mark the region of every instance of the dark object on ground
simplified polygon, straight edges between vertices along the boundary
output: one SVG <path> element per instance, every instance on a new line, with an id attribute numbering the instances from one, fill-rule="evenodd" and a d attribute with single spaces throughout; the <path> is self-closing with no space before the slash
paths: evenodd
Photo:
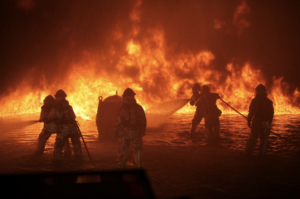
<path id="1" fill-rule="evenodd" d="M 99 97 L 99 101 L 97 113 L 96 118 L 96 122 L 98 130 L 98 138 L 100 141 L 117 142 L 117 140 L 113 133 L 115 128 L 117 115 L 118 111 L 122 105 L 123 101 L 122 97 L 116 94 L 117 95 L 110 96 L 105 99 L 102 102 L 102 97 Z"/>
<path id="2" fill-rule="evenodd" d="M 24 175 L 4 175 L 0 176 L 2 182 L 2 195 L 12 198 L 57 198 L 55 199 L 64 198 L 120 198 L 131 198 L 129 199 L 142 198 L 149 199 L 154 198 L 145 173 L 143 170 L 127 170 L 125 171 L 93 172 L 94 173 L 65 173 Z"/>

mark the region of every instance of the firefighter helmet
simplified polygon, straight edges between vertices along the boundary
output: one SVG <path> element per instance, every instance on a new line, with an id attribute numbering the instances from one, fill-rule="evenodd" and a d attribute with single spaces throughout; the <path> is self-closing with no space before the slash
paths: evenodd
<path id="1" fill-rule="evenodd" d="M 205 85 L 202 86 L 202 91 L 205 92 L 210 92 L 210 90 L 209 86 Z"/>
<path id="2" fill-rule="evenodd" d="M 42 102 L 47 103 L 55 102 L 55 100 L 53 96 L 52 95 L 48 95 L 44 100 L 44 101 Z"/>
<path id="3" fill-rule="evenodd" d="M 137 94 L 132 90 L 133 89 L 128 88 L 126 89 L 125 90 L 122 96 L 124 97 L 125 96 L 133 96 Z"/>
<path id="4" fill-rule="evenodd" d="M 255 89 L 256 92 L 266 92 L 267 91 L 266 87 L 262 84 L 259 84 Z"/>
<path id="5" fill-rule="evenodd" d="M 195 83 L 192 88 L 192 90 L 201 90 L 201 87 L 199 83 Z"/>
<path id="6" fill-rule="evenodd" d="M 61 89 L 57 91 L 55 95 L 55 97 L 61 97 L 66 98 L 67 96 L 67 94 Z"/>

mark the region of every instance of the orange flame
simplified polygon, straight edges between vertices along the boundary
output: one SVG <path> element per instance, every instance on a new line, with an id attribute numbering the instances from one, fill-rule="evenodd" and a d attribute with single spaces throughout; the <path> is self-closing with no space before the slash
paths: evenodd
<path id="1" fill-rule="evenodd" d="M 121 56 L 116 68 L 118 74 L 115 73 L 111 74 L 105 70 L 101 70 L 101 63 L 96 62 L 90 54 L 86 52 L 86 64 L 79 63 L 71 67 L 68 78 L 62 84 L 56 85 L 44 85 L 44 90 L 34 90 L 24 82 L 20 84 L 17 90 L 9 92 L 6 96 L 1 98 L 2 109 L 0 111 L 0 116 L 16 114 L 26 114 L 39 112 L 44 98 L 49 94 L 54 94 L 57 89 L 64 89 L 68 95 L 67 99 L 69 100 L 77 115 L 87 119 L 94 119 L 96 114 L 98 102 L 98 96 L 106 97 L 112 95 L 117 91 L 121 93 L 125 88 L 130 87 L 136 92 L 138 101 L 146 110 L 154 104 L 167 100 L 179 98 L 191 98 L 191 85 L 196 82 L 203 84 L 212 84 L 216 87 L 211 91 L 221 94 L 222 98 L 238 110 L 246 113 L 251 100 L 254 96 L 254 89 L 260 83 L 266 83 L 260 70 L 254 69 L 250 64 L 246 64 L 242 69 L 237 70 L 233 63 L 229 63 L 226 68 L 229 74 L 223 84 L 217 85 L 218 80 L 223 76 L 209 64 L 216 58 L 211 51 L 188 52 L 169 58 L 165 58 L 166 51 L 164 43 L 164 32 L 158 29 L 147 30 L 150 37 L 141 41 L 136 41 L 135 38 L 139 31 L 138 24 L 140 20 L 139 8 L 141 1 L 139 1 L 129 17 L 135 24 L 132 28 L 132 38 L 128 39 L 126 50 L 128 54 Z M 291 100 L 283 92 L 281 88 L 282 78 L 274 79 L 271 92 L 269 94 L 274 103 L 276 114 L 291 114 L 300 113 L 300 108 L 291 106 L 300 97 L 300 93 L 297 88 Z M 195 107 L 187 105 L 177 112 L 181 113 L 186 113 L 195 112 Z M 112 34 L 115 40 L 123 39 L 123 33 L 116 29 Z M 219 101 L 219 106 L 223 113 L 235 113 Z M 131 76 L 124 73 L 127 71 L 133 71 Z M 111 55 L 115 54 L 114 50 L 108 49 Z"/>

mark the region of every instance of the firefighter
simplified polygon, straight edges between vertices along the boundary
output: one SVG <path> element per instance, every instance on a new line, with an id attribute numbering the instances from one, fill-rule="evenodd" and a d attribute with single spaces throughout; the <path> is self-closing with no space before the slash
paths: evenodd
<path id="1" fill-rule="evenodd" d="M 265 157 L 267 152 L 268 139 L 270 132 L 271 124 L 273 119 L 274 113 L 273 103 L 267 96 L 267 90 L 264 85 L 260 84 L 256 87 L 255 92 L 256 90 L 256 96 L 253 98 L 249 107 L 249 113 L 247 118 L 248 120 L 248 125 L 250 129 L 251 127 L 251 132 L 248 139 L 245 151 L 246 155 L 252 155 L 254 151 L 257 141 L 257 140 L 259 136 L 260 142 L 260 150 L 259 154 L 261 157 Z"/>
<path id="2" fill-rule="evenodd" d="M 220 98 L 219 94 L 215 93 L 210 93 L 210 89 L 207 85 L 203 85 L 202 88 L 202 95 L 199 100 L 199 102 L 202 106 L 204 112 L 205 122 L 205 127 L 207 135 L 209 140 L 214 140 L 218 138 L 219 138 L 219 131 L 220 125 L 219 118 L 222 112 L 218 108 L 216 104 L 217 99 L 221 99 Z"/>
<path id="3" fill-rule="evenodd" d="M 72 107 L 66 99 L 67 95 L 63 90 L 58 90 L 55 95 L 56 100 L 49 114 L 49 120 L 54 122 L 58 125 L 58 129 L 54 149 L 54 161 L 59 161 L 61 160 L 62 150 L 63 147 L 65 142 L 70 138 L 72 143 L 75 156 L 76 157 L 81 157 L 82 155 L 80 137 L 80 135 L 77 129 L 75 118 L 76 118 L 75 114 Z"/>
<path id="4" fill-rule="evenodd" d="M 137 168 L 141 168 L 141 157 L 143 137 L 145 135 L 146 127 L 147 123 L 144 110 L 136 101 L 134 97 L 136 94 L 132 89 L 128 88 L 124 91 L 123 95 L 123 104 L 118 112 L 117 119 L 117 123 L 116 128 L 114 133 L 117 138 L 119 138 L 120 148 L 117 157 L 117 168 L 124 168 L 126 164 L 127 158 L 127 153 L 129 148 L 131 144 L 133 145 L 134 153 L 133 163 Z"/>
<path id="5" fill-rule="evenodd" d="M 204 116 L 204 113 L 201 105 L 199 104 L 200 102 L 199 100 L 202 95 L 201 94 L 201 87 L 199 83 L 195 83 L 192 88 L 193 95 L 192 96 L 190 100 L 190 105 L 193 106 L 195 105 L 197 107 L 196 110 L 194 117 L 192 121 L 192 125 L 190 133 L 193 135 L 194 134 L 198 124 L 199 124 Z"/>
<path id="6" fill-rule="evenodd" d="M 39 156 L 43 154 L 45 147 L 47 141 L 51 135 L 51 134 L 56 133 L 57 133 L 58 127 L 54 122 L 50 122 L 48 119 L 48 115 L 55 101 L 54 97 L 52 95 L 48 95 L 44 100 L 43 102 L 44 102 L 43 106 L 41 107 L 41 111 L 40 118 L 39 122 L 44 122 L 44 125 L 41 133 L 39 134 L 37 148 L 35 152 L 35 155 Z M 64 146 L 64 155 L 66 156 L 70 156 L 71 154 L 70 146 L 68 140 L 67 140 Z"/>

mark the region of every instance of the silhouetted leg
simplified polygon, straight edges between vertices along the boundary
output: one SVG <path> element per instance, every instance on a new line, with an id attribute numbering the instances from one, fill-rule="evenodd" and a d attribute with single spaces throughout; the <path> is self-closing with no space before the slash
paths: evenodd
<path id="1" fill-rule="evenodd" d="M 71 137 L 71 141 L 73 146 L 74 154 L 75 156 L 80 157 L 82 156 L 82 150 L 80 138 L 79 134 L 75 133 L 76 134 L 73 134 L 69 137 Z"/>
<path id="2" fill-rule="evenodd" d="M 120 145 L 121 143 L 119 153 L 117 155 L 117 168 L 124 168 L 126 164 L 127 158 L 127 154 L 131 141 L 130 139 L 127 139 L 123 137 L 120 140 Z"/>
<path id="3" fill-rule="evenodd" d="M 260 133 L 260 151 L 259 155 L 262 156 L 266 156 L 267 152 L 268 144 L 268 140 L 270 132 L 268 128 L 263 128 Z"/>
<path id="4" fill-rule="evenodd" d="M 118 144 L 119 144 L 116 160 L 117 164 L 117 168 L 120 168 L 122 164 L 122 154 L 123 156 L 122 151 L 122 138 L 118 138 Z"/>
<path id="5" fill-rule="evenodd" d="M 213 126 L 212 125 L 208 125 L 205 127 L 206 133 L 207 135 L 209 140 L 213 138 Z"/>
<path id="6" fill-rule="evenodd" d="M 47 131 L 44 129 L 43 129 L 39 136 L 38 141 L 37 148 L 35 152 L 36 155 L 42 155 L 44 151 L 45 147 L 47 141 L 51 135 L 51 133 Z"/>
<path id="7" fill-rule="evenodd" d="M 219 139 L 219 132 L 220 126 L 219 117 L 215 118 L 214 122 L 213 137 L 217 139 L 218 137 Z"/>
<path id="8" fill-rule="evenodd" d="M 67 138 L 66 134 L 62 133 L 57 133 L 56 140 L 54 148 L 54 159 L 52 160 L 56 161 L 60 161 L 62 156 L 62 150 L 65 143 L 68 138 Z"/>
<path id="9" fill-rule="evenodd" d="M 205 129 L 208 139 L 210 139 L 212 135 L 212 129 L 211 120 L 210 119 L 206 117 L 205 120 Z"/>
<path id="10" fill-rule="evenodd" d="M 140 137 L 133 140 L 133 145 L 135 157 L 134 160 L 135 158 L 135 165 L 137 168 L 141 168 L 142 166 L 142 147 L 143 139 L 144 138 Z"/>
<path id="11" fill-rule="evenodd" d="M 71 156 L 72 152 L 71 154 L 70 142 L 69 144 L 69 139 L 67 139 L 65 143 L 63 149 L 65 157 L 66 156 Z"/>
<path id="12" fill-rule="evenodd" d="M 190 133 L 193 134 L 195 133 L 197 126 L 201 121 L 203 117 L 203 116 L 200 115 L 196 112 L 192 121 L 192 125 Z"/>
<path id="13" fill-rule="evenodd" d="M 245 151 L 247 155 L 252 155 L 254 151 L 257 141 L 259 133 L 259 129 L 257 128 L 253 128 L 252 127 L 251 132 L 248 139 Z"/>

